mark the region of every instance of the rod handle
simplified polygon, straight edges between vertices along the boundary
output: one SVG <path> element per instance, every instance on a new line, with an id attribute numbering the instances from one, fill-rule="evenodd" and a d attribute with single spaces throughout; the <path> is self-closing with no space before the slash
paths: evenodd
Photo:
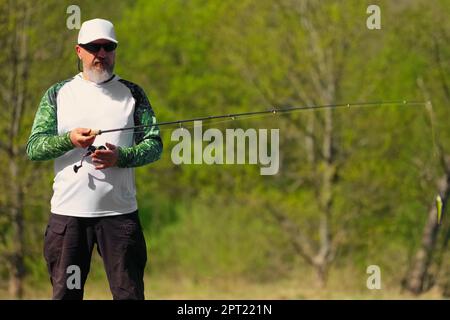
<path id="1" fill-rule="evenodd" d="M 101 134 L 102 133 L 101 130 L 91 129 L 90 133 L 88 134 L 90 135 L 94 135 L 96 136 Z"/>

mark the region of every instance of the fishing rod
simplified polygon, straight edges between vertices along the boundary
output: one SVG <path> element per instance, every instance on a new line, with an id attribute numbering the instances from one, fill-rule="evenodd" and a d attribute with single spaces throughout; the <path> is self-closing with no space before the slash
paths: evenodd
<path id="1" fill-rule="evenodd" d="M 387 105 L 425 105 L 427 101 L 414 101 L 400 100 L 398 101 L 389 101 L 367 102 L 344 103 L 338 104 L 317 105 L 309 106 L 275 108 L 268 110 L 264 110 L 248 112 L 227 114 L 221 115 L 199 117 L 195 118 L 171 121 L 161 122 L 153 124 L 127 127 L 104 130 L 91 130 L 90 135 L 99 135 L 112 132 L 142 129 L 152 127 L 178 124 L 181 128 L 182 123 L 188 123 L 198 121 L 210 121 L 216 119 L 222 119 L 227 118 L 235 120 L 241 117 L 257 115 L 271 114 L 288 113 L 296 111 L 322 109 L 337 108 L 364 107 Z"/>
<path id="2" fill-rule="evenodd" d="M 132 130 L 177 124 L 181 127 L 181 124 L 198 121 L 210 121 L 216 119 L 228 119 L 235 120 L 240 117 L 259 115 L 288 113 L 296 111 L 323 109 L 335 108 L 366 107 L 370 107 L 386 105 L 425 105 L 431 102 L 429 101 L 416 101 L 399 100 L 395 101 L 360 102 L 320 105 L 294 107 L 274 108 L 270 110 L 264 110 L 220 115 L 199 117 L 195 118 L 171 121 L 161 122 L 153 124 L 110 129 L 106 130 L 91 130 L 90 135 L 99 135 L 112 132 Z M 97 150 L 106 150 L 104 146 L 95 147 L 95 146 L 88 147 L 87 153 L 83 155 L 80 165 L 74 165 L 73 169 L 76 174 L 81 167 L 84 159 L 84 158 L 89 156 Z M 442 215 L 442 201 L 440 196 L 438 195 L 436 199 L 437 215 L 437 223 L 441 225 Z"/>
<path id="3" fill-rule="evenodd" d="M 99 130 L 91 129 L 88 135 L 95 136 L 120 131 L 136 130 L 135 133 L 140 129 L 177 124 L 182 128 L 181 124 L 198 121 L 210 121 L 216 119 L 228 119 L 235 120 L 241 117 L 259 115 L 288 113 L 296 111 L 315 110 L 319 109 L 361 107 L 371 107 L 385 105 L 424 105 L 429 102 L 423 101 L 416 101 L 399 100 L 395 101 L 385 101 L 365 102 L 343 103 L 337 104 L 317 105 L 293 107 L 275 108 L 268 110 L 264 110 L 220 115 L 199 117 L 195 118 L 171 121 L 161 122 L 152 124 L 135 126 L 110 129 L 106 130 Z M 85 153 L 82 157 L 80 165 L 74 165 L 73 169 L 76 174 L 82 166 L 84 159 L 92 154 L 98 149 L 107 149 L 103 146 L 89 146 Z"/>
<path id="4" fill-rule="evenodd" d="M 195 118 L 171 121 L 161 122 L 147 125 L 143 125 L 102 130 L 91 129 L 88 135 L 98 135 L 120 131 L 137 130 L 147 128 L 177 124 L 180 126 L 184 123 L 199 121 L 210 121 L 216 119 L 229 119 L 234 120 L 241 117 L 250 116 L 270 114 L 277 114 L 288 113 L 296 111 L 315 110 L 319 109 L 340 108 L 344 107 L 348 108 L 353 107 L 371 107 L 385 105 L 424 105 L 428 102 L 422 101 L 416 101 L 399 100 L 395 101 L 387 101 L 365 102 L 344 103 L 336 104 L 305 106 L 294 107 L 274 108 L 270 110 L 264 110 L 220 115 L 199 117 Z M 103 146 L 96 147 L 91 145 L 88 148 L 86 152 L 82 157 L 80 165 L 74 165 L 73 169 L 76 174 L 81 167 L 85 158 L 93 154 L 97 149 L 101 150 L 107 149 Z"/>

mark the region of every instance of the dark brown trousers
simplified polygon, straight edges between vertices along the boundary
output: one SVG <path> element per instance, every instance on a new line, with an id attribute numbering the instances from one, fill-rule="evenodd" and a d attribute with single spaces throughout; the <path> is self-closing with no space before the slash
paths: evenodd
<path id="1" fill-rule="evenodd" d="M 137 211 L 132 213 L 114 216 L 91 218 L 82 218 L 55 214 L 51 214 L 45 234 L 44 253 L 53 289 L 53 299 L 83 299 L 84 287 L 89 271 L 93 246 L 97 243 L 97 249 L 103 260 L 113 299 L 144 299 L 144 285 L 143 278 L 147 255 L 146 245 Z"/>

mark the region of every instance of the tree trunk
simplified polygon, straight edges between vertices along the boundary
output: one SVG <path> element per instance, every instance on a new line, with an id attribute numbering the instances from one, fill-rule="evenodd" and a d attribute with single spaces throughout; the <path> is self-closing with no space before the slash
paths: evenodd
<path id="1" fill-rule="evenodd" d="M 325 288 L 327 283 L 328 277 L 328 263 L 323 263 L 323 264 L 316 266 L 316 270 L 317 280 L 320 288 Z"/>
<path id="2" fill-rule="evenodd" d="M 315 161 L 315 145 L 313 137 L 314 133 L 315 121 L 315 115 L 312 113 L 308 114 L 304 116 L 307 117 L 307 125 L 305 137 L 305 144 L 307 155 L 308 163 L 312 165 Z"/>
<path id="3" fill-rule="evenodd" d="M 23 215 L 23 199 L 20 185 L 18 179 L 18 165 L 13 158 L 9 165 L 11 182 L 10 189 L 10 214 L 12 233 L 12 251 L 8 258 L 9 265 L 8 268 L 10 273 L 9 286 L 9 292 L 11 297 L 21 299 L 23 296 L 23 280 L 25 272 L 24 259 L 24 238 Z"/>
<path id="4" fill-rule="evenodd" d="M 439 229 L 439 225 L 437 219 L 437 209 L 434 200 L 428 212 L 428 217 L 424 228 L 421 245 L 414 258 L 411 270 L 408 277 L 405 282 L 405 288 L 412 293 L 417 295 L 425 291 L 431 287 L 427 284 L 428 276 L 428 269 L 432 259 L 432 255 L 436 245 L 436 241 Z M 438 191 L 443 203 L 443 209 L 444 211 L 449 197 L 450 189 L 450 171 L 447 171 L 445 175 L 439 180 Z"/>
<path id="5" fill-rule="evenodd" d="M 443 245 L 441 249 L 441 263 L 439 267 L 442 272 L 441 276 L 442 280 L 440 281 L 442 289 L 442 296 L 446 298 L 450 298 L 450 258 L 448 250 L 448 245 L 450 238 L 450 222 L 446 218 L 446 224 L 447 226 L 445 231 Z"/>
<path id="6" fill-rule="evenodd" d="M 330 223 L 332 200 L 332 189 L 335 172 L 333 162 L 333 158 L 332 135 L 333 127 L 332 110 L 329 109 L 325 111 L 325 122 L 323 144 L 322 148 L 323 156 L 323 166 L 322 181 L 319 193 L 319 200 L 321 211 L 320 225 L 319 229 L 320 241 L 320 248 L 318 253 L 314 260 L 320 286 L 324 287 L 326 284 L 328 270 L 328 266 L 331 261 L 331 238 Z"/>
<path id="7" fill-rule="evenodd" d="M 27 1 L 22 2 L 11 2 L 9 8 L 10 14 L 9 18 L 13 26 L 10 35 L 10 67 L 11 69 L 10 76 L 6 81 L 10 93 L 7 97 L 8 101 L 7 106 L 10 108 L 6 110 L 10 115 L 9 127 L 6 139 L 6 151 L 9 157 L 9 169 L 7 173 L 10 187 L 5 191 L 8 195 L 8 209 L 11 232 L 11 244 L 9 247 L 10 251 L 7 255 L 7 259 L 9 274 L 9 292 L 11 297 L 19 299 L 23 297 L 23 281 L 25 273 L 24 255 L 23 190 L 20 162 L 22 156 L 19 150 L 18 142 L 25 105 L 27 97 L 28 82 L 28 71 L 30 60 L 30 53 L 28 49 L 29 31 L 31 12 L 31 4 Z"/>

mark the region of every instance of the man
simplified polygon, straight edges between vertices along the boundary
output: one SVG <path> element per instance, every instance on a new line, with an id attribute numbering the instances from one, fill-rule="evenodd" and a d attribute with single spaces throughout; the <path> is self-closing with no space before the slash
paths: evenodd
<path id="1" fill-rule="evenodd" d="M 89 270 L 92 251 L 95 243 L 103 260 L 111 291 L 114 299 L 144 299 L 143 273 L 147 258 L 146 244 L 139 221 L 133 167 L 145 165 L 159 159 L 163 148 L 158 126 L 150 126 L 157 122 L 147 97 L 140 87 L 113 74 L 117 41 L 112 23 L 102 19 L 93 19 L 83 23 L 79 32 L 76 51 L 84 70 L 72 78 L 53 85 L 45 94 L 38 109 L 26 149 L 30 160 L 46 160 L 55 159 L 54 165 L 55 173 L 51 203 L 51 213 L 44 240 L 44 253 L 53 289 L 53 299 L 83 299 L 84 286 Z M 151 125 L 135 132 L 119 131 L 96 136 L 95 129 L 119 128 L 140 125 Z M 74 172 L 74 166 L 84 155 L 88 155 L 81 166 Z M 96 147 L 107 146 L 88 153 L 85 148 L 93 146 L 94 142 Z M 72 277 L 78 270 L 81 277 L 79 283 Z"/>

